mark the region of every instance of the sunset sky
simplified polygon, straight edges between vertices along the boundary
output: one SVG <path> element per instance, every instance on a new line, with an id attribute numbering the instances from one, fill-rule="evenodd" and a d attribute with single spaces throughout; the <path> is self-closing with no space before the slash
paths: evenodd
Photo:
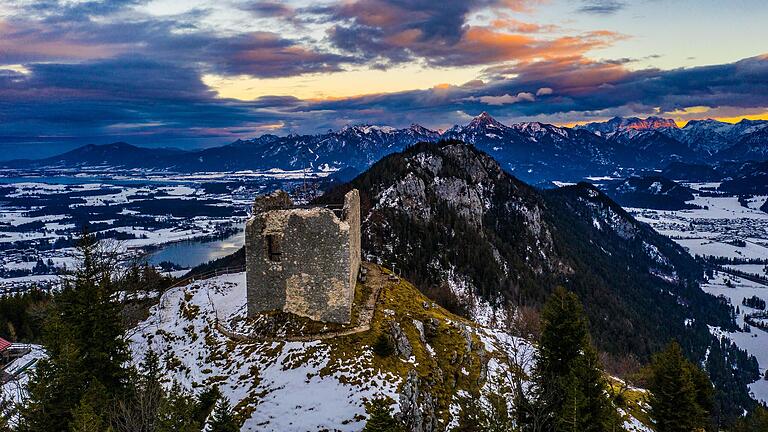
<path id="1" fill-rule="evenodd" d="M 667 116 L 683 124 L 687 119 L 716 118 L 737 121 L 741 118 L 768 118 L 768 3 L 763 0 L 358 0 L 297 1 L 193 0 L 2 0 L 0 10 L 0 158 L 43 155 L 89 143 L 103 143 L 121 140 L 143 145 L 193 147 L 217 145 L 266 133 L 315 133 L 349 124 L 366 123 L 405 126 L 414 123 L 444 129 L 486 110 L 503 122 L 534 120 L 563 124 L 605 119 L 615 116 Z"/>

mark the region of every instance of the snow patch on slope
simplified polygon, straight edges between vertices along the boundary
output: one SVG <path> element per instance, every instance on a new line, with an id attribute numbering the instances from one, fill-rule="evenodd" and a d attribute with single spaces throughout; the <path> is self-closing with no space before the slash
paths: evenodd
<path id="1" fill-rule="evenodd" d="M 166 376 L 178 382 L 187 390 L 194 391 L 205 385 L 218 385 L 221 392 L 243 411 L 250 412 L 242 430 L 284 431 L 289 430 L 322 430 L 359 431 L 364 424 L 365 401 L 377 397 L 387 396 L 397 400 L 398 377 L 380 373 L 369 367 L 374 353 L 366 349 L 358 358 L 331 365 L 326 345 L 320 342 L 258 342 L 234 344 L 214 328 L 217 313 L 221 320 L 243 313 L 245 302 L 245 273 L 240 273 L 210 279 L 188 286 L 171 289 L 162 296 L 160 303 L 151 309 L 149 318 L 140 324 L 130 336 L 130 346 L 135 363 L 140 362 L 147 349 L 151 348 L 165 357 Z"/>

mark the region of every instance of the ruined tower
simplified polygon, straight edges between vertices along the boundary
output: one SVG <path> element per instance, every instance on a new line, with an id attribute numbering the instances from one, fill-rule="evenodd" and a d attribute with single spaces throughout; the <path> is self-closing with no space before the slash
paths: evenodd
<path id="1" fill-rule="evenodd" d="M 346 323 L 350 321 L 355 288 L 361 260 L 360 231 L 360 206 L 359 191 L 353 190 L 345 194 L 343 206 L 294 207 L 287 193 L 280 191 L 257 198 L 254 204 L 254 213 L 246 225 L 247 312 L 250 317 L 266 311 L 285 311 L 321 322 Z"/>

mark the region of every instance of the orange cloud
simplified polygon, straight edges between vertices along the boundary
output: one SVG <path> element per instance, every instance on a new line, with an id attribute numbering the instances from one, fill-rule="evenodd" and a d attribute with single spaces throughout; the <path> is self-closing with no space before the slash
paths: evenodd
<path id="1" fill-rule="evenodd" d="M 408 29 L 392 35 L 386 38 L 387 42 L 394 45 L 399 46 L 408 46 L 417 43 L 423 36 L 423 32 L 418 29 Z"/>
<path id="2" fill-rule="evenodd" d="M 499 32 L 487 27 L 471 27 L 465 32 L 464 36 L 452 49 L 465 55 L 473 63 L 477 64 L 507 62 L 509 61 L 526 62 L 537 60 L 548 60 L 565 57 L 570 58 L 577 55 L 581 55 L 590 50 L 606 46 L 621 38 L 621 34 L 605 31 L 591 32 L 578 36 L 566 36 L 553 39 L 539 39 L 526 34 Z"/>
<path id="3" fill-rule="evenodd" d="M 550 82 L 557 83 L 560 88 L 567 88 L 570 95 L 588 95 L 601 86 L 609 86 L 627 76 L 631 72 L 620 64 L 604 62 L 595 62 L 580 55 L 555 57 L 537 61 L 523 61 L 511 66 L 504 65 L 496 67 L 492 67 L 485 70 L 486 75 L 493 76 L 517 76 L 520 82 L 533 81 L 545 76 Z"/>
<path id="4" fill-rule="evenodd" d="M 556 31 L 560 28 L 555 25 L 545 25 L 521 21 L 511 18 L 500 18 L 492 21 L 491 22 L 490 26 L 495 29 L 515 33 L 535 33 L 552 32 Z"/>

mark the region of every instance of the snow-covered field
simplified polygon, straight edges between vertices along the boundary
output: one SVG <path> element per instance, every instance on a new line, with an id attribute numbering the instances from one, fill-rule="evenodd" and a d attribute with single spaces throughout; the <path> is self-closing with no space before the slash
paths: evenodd
<path id="1" fill-rule="evenodd" d="M 750 259 L 768 260 L 768 214 L 758 209 L 766 200 L 766 196 L 756 196 L 748 199 L 746 208 L 739 201 L 738 197 L 709 197 L 696 194 L 695 200 L 688 202 L 698 205 L 703 209 L 672 211 L 630 208 L 626 209 L 639 220 L 647 223 L 685 248 L 693 255 L 711 256 L 745 260 Z M 740 304 L 743 298 L 755 295 L 768 301 L 768 286 L 755 282 L 720 272 L 702 286 L 703 290 L 716 296 L 723 295 L 735 306 L 739 305 L 740 313 L 736 320 L 741 327 L 744 323 L 744 314 L 755 311 Z M 762 374 L 768 367 L 768 333 L 754 327 L 751 332 L 724 332 L 719 329 L 712 329 L 713 334 L 727 337 L 757 358 Z M 753 275 L 766 277 L 765 264 L 732 264 L 724 267 Z M 749 386 L 755 397 L 768 403 L 768 381 L 762 379 Z M 688 185 L 697 190 L 718 188 L 719 183 L 699 183 Z M 726 285 L 726 280 L 730 281 L 730 286 Z"/>
<path id="2" fill-rule="evenodd" d="M 323 430 L 360 431 L 363 425 L 361 416 L 365 415 L 364 401 L 379 396 L 389 396 L 396 400 L 400 378 L 372 370 L 369 365 L 373 356 L 370 350 L 342 365 L 330 363 L 329 348 L 320 342 L 248 343 L 228 347 L 228 339 L 213 327 L 216 314 L 225 321 L 230 317 L 242 314 L 245 306 L 245 273 L 239 273 L 206 280 L 191 286 L 176 288 L 164 294 L 159 305 L 154 307 L 149 318 L 139 325 L 130 338 L 134 361 L 140 361 L 148 348 L 172 355 L 181 363 L 167 375 L 192 391 L 200 385 L 218 384 L 221 391 L 234 405 L 244 402 L 252 411 L 241 430 L 287 431 L 292 430 Z M 184 312 L 196 309 L 194 316 Z M 359 383 L 361 377 L 365 377 L 364 384 Z"/>
<path id="3" fill-rule="evenodd" d="M 740 312 L 737 316 L 737 323 L 740 327 L 744 327 L 744 315 L 757 311 L 742 304 L 742 299 L 756 296 L 768 300 L 768 286 L 720 272 L 702 286 L 703 290 L 715 296 L 724 296 L 735 306 L 739 306 Z M 713 329 L 713 333 L 727 337 L 733 341 L 740 347 L 756 357 L 760 366 L 761 377 L 768 367 L 768 332 L 753 327 L 750 332 L 724 332 L 718 329 Z M 768 404 L 768 380 L 761 379 L 750 385 L 750 389 L 756 398 Z"/>
<path id="4" fill-rule="evenodd" d="M 726 268 L 734 270 L 748 274 L 763 277 L 768 277 L 768 265 L 764 264 L 735 264 L 733 265 L 725 265 Z"/>
<path id="5" fill-rule="evenodd" d="M 659 232 L 670 237 L 687 249 L 694 255 L 707 255 L 734 258 L 755 258 L 768 259 L 768 214 L 756 208 L 742 206 L 736 197 L 705 197 L 697 196 L 695 200 L 688 202 L 702 207 L 703 209 L 671 211 L 630 208 L 626 209 L 639 220 L 650 224 Z M 746 243 L 743 247 L 737 243 L 741 239 Z"/>
<path id="6" fill-rule="evenodd" d="M 163 245 L 191 240 L 204 241 L 225 237 L 241 229 L 255 196 L 278 187 L 291 188 L 304 181 L 305 176 L 315 179 L 327 176 L 331 171 L 313 172 L 269 170 L 262 172 L 251 172 L 181 174 L 132 171 L 128 172 L 50 173 L 13 173 L 14 177 L 0 177 L 0 291 L 21 290 L 34 284 L 45 287 L 54 286 L 58 280 L 54 276 L 74 264 L 74 243 L 85 224 L 94 235 L 116 240 L 124 251 L 133 256 L 140 256 Z"/>

